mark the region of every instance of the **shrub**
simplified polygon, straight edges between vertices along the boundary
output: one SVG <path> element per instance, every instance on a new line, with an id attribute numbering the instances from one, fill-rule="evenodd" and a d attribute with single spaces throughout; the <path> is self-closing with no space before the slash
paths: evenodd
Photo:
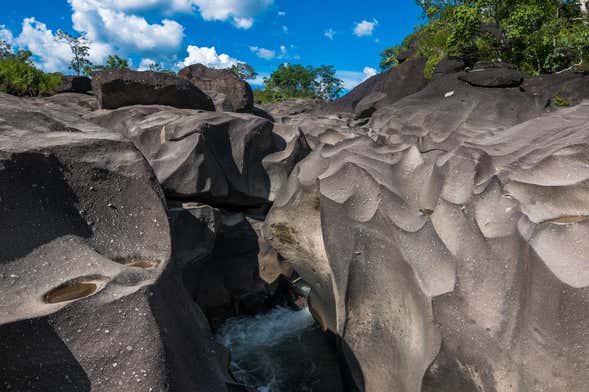
<path id="1" fill-rule="evenodd" d="M 37 96 L 47 94 L 61 84 L 61 74 L 46 74 L 29 63 L 23 62 L 16 59 L 4 59 L 0 61 L 0 91 L 14 95 L 21 96 Z"/>

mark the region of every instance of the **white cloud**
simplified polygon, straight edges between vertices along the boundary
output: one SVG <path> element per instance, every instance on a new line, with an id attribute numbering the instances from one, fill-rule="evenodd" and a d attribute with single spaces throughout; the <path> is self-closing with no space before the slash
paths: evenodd
<path id="1" fill-rule="evenodd" d="M 249 46 L 250 50 L 256 54 L 256 56 L 257 56 L 263 59 L 270 60 L 275 58 L 277 53 L 273 50 L 255 46 Z"/>
<path id="2" fill-rule="evenodd" d="M 236 27 L 241 29 L 245 29 L 245 30 L 249 29 L 253 26 L 254 20 L 253 18 L 233 18 L 233 22 Z"/>
<path id="3" fill-rule="evenodd" d="M 285 16 L 286 14 L 286 12 L 284 11 L 278 11 L 278 16 Z"/>
<path id="4" fill-rule="evenodd" d="M 288 33 L 289 30 L 287 26 L 286 25 L 282 25 L 281 27 L 283 32 L 286 33 Z"/>
<path id="5" fill-rule="evenodd" d="M 225 21 L 232 18 L 235 27 L 246 29 L 251 28 L 254 22 L 254 18 L 273 4 L 274 0 L 192 0 L 193 4 L 198 7 L 200 13 L 204 20 L 216 20 Z"/>
<path id="6" fill-rule="evenodd" d="M 138 0 L 126 0 L 115 4 L 114 0 L 101 1 L 93 0 L 69 0 L 73 10 L 72 19 L 74 29 L 79 32 L 86 32 L 88 37 L 92 42 L 101 43 L 107 43 L 124 56 L 131 52 L 149 52 L 161 54 L 172 53 L 179 49 L 184 36 L 184 27 L 171 19 L 163 19 L 161 23 L 151 24 L 142 17 L 126 13 L 120 9 L 129 9 Z"/>
<path id="7" fill-rule="evenodd" d="M 255 79 L 251 80 L 248 81 L 249 84 L 255 86 L 263 86 L 264 84 L 264 79 L 270 76 L 267 74 L 258 74 Z"/>
<path id="8" fill-rule="evenodd" d="M 378 25 L 378 21 L 374 18 L 373 21 L 369 21 L 365 20 L 359 23 L 357 23 L 354 29 L 354 35 L 359 36 L 357 37 L 370 36 L 373 34 L 374 28 Z"/>
<path id="9" fill-rule="evenodd" d="M 28 49 L 36 55 L 35 61 L 38 66 L 45 71 L 50 72 L 61 71 L 66 73 L 72 57 L 71 51 L 68 45 L 62 42 L 57 41 L 55 36 L 52 30 L 48 29 L 44 23 L 37 21 L 33 18 L 24 18 L 22 26 L 22 30 L 20 34 L 14 41 L 18 47 Z M 89 60 L 94 63 L 102 63 L 107 56 L 112 50 L 108 45 L 100 43 L 91 43 L 89 51 Z"/>
<path id="10" fill-rule="evenodd" d="M 0 25 L 0 41 L 4 41 L 11 45 L 15 44 L 14 43 L 14 37 L 11 31 L 7 29 L 5 25 Z"/>
<path id="11" fill-rule="evenodd" d="M 215 47 L 201 47 L 190 45 L 187 48 L 188 56 L 181 62 L 176 65 L 180 68 L 185 67 L 190 65 L 199 63 L 211 68 L 227 68 L 241 61 L 224 54 L 218 54 Z"/>
<path id="12" fill-rule="evenodd" d="M 369 78 L 377 74 L 377 70 L 374 68 L 366 66 L 362 72 L 354 71 L 338 71 L 335 75 L 343 81 L 343 87 L 348 90 L 355 87 Z"/>
<path id="13" fill-rule="evenodd" d="M 324 36 L 330 39 L 331 40 L 333 40 L 336 34 L 336 31 L 330 28 L 324 32 Z"/>

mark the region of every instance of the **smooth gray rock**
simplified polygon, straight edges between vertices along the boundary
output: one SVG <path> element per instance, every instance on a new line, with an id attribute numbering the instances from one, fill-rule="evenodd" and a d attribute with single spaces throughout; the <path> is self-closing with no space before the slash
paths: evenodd
<path id="1" fill-rule="evenodd" d="M 585 391 L 589 373 L 580 370 L 589 368 L 589 306 L 588 250 L 585 235 L 589 213 L 589 193 L 587 172 L 589 101 L 549 115 L 522 91 L 513 96 L 512 89 L 475 89 L 454 78 L 444 80 L 375 114 L 371 126 L 380 134 L 372 140 L 362 136 L 318 147 L 296 167 L 277 197 L 262 230 L 267 240 L 312 287 L 309 303 L 321 325 L 342 338 L 342 353 L 352 373 L 351 387 L 368 391 L 472 391 L 476 390 L 532 392 Z"/>
<path id="2" fill-rule="evenodd" d="M 261 161 L 268 155 L 284 149 L 285 143 L 272 132 L 273 125 L 269 121 L 257 116 L 245 114 L 192 111 L 159 106 L 134 106 L 110 111 L 99 111 L 88 114 L 85 118 L 107 128 L 117 131 L 134 142 L 152 166 L 167 196 L 171 198 L 205 202 L 217 206 L 230 206 L 242 208 L 256 207 L 267 204 L 270 191 L 270 181 Z"/>

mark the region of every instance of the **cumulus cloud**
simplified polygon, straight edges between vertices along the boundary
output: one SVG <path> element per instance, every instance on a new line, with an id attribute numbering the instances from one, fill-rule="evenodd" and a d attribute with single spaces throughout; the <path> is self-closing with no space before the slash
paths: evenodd
<path id="1" fill-rule="evenodd" d="M 123 55 L 132 52 L 144 52 L 173 53 L 179 49 L 184 36 L 184 27 L 177 22 L 169 19 L 163 19 L 161 23 L 149 24 L 144 17 L 126 13 L 122 9 L 132 9 L 133 1 L 127 0 L 113 4 L 114 0 L 101 1 L 93 0 L 69 0 L 73 10 L 72 18 L 74 30 L 81 32 L 86 32 L 89 39 L 94 42 L 101 43 L 107 43 L 115 48 Z"/>
<path id="2" fill-rule="evenodd" d="M 373 33 L 374 29 L 378 23 L 378 22 L 375 18 L 371 21 L 364 20 L 361 22 L 356 24 L 355 28 L 354 29 L 354 35 L 355 35 L 359 37 L 367 36 L 371 36 Z"/>
<path id="3" fill-rule="evenodd" d="M 369 78 L 377 74 L 377 70 L 374 68 L 366 66 L 362 72 L 354 71 L 338 71 L 335 75 L 343 81 L 343 87 L 348 90 L 355 87 Z"/>
<path id="4" fill-rule="evenodd" d="M 336 31 L 330 28 L 324 32 L 324 36 L 330 39 L 331 40 L 333 40 L 336 34 Z"/>
<path id="5" fill-rule="evenodd" d="M 200 47 L 193 45 L 189 45 L 187 48 L 188 56 L 181 62 L 176 65 L 180 68 L 185 67 L 190 65 L 199 63 L 211 68 L 228 68 L 240 61 L 224 53 L 218 54 L 215 47 Z"/>
<path id="6" fill-rule="evenodd" d="M 68 45 L 63 42 L 57 41 L 54 32 L 47 28 L 46 24 L 38 21 L 34 18 L 24 18 L 22 26 L 22 30 L 19 36 L 14 39 L 14 43 L 19 47 L 28 49 L 35 54 L 35 63 L 42 69 L 48 72 L 63 71 L 67 70 L 72 57 L 71 51 Z M 102 63 L 109 53 L 111 53 L 111 49 L 108 45 L 99 43 L 91 43 L 89 51 L 89 60 L 94 63 Z"/>
<path id="7" fill-rule="evenodd" d="M 270 60 L 275 58 L 277 53 L 273 50 L 255 46 L 250 46 L 249 49 L 259 57 L 263 59 Z"/>
<path id="8" fill-rule="evenodd" d="M 144 71 L 149 70 L 150 67 L 158 63 L 154 60 L 149 58 L 142 58 L 139 65 L 138 70 L 140 71 Z"/>
<path id="9" fill-rule="evenodd" d="M 248 29 L 252 27 L 254 22 L 253 18 L 272 5 L 274 0 L 192 0 L 192 3 L 197 6 L 200 13 L 204 20 L 217 20 L 224 21 L 231 19 L 236 27 L 244 29 Z"/>

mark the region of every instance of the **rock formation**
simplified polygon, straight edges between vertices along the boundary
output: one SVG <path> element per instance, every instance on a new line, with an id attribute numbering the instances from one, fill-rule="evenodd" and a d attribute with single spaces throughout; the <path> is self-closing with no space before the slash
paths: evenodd
<path id="1" fill-rule="evenodd" d="M 253 106 L 253 93 L 251 88 L 248 83 L 242 80 L 229 70 L 212 69 L 200 64 L 195 64 L 184 68 L 178 72 L 179 77 L 183 78 L 188 80 L 196 86 L 214 97 L 215 105 L 218 111 L 233 112 L 241 112 L 248 113 L 252 112 Z"/>
<path id="2" fill-rule="evenodd" d="M 96 96 L 67 92 L 44 98 L 21 99 L 0 93 L 0 389 L 23 391 L 251 391 L 228 374 L 229 353 L 212 339 L 211 328 L 231 314 L 258 314 L 277 302 L 286 277 L 301 276 L 312 289 L 308 301 L 314 318 L 337 344 L 348 390 L 372 392 L 584 392 L 589 384 L 589 171 L 589 75 L 571 72 L 531 78 L 502 63 L 475 63 L 449 58 L 440 63 L 429 82 L 423 75 L 424 62 L 407 52 L 398 67 L 369 79 L 336 102 L 292 101 L 252 108 L 249 87 L 228 73 L 195 66 L 183 70 L 183 78 L 159 73 L 116 70 L 95 74 L 93 85 Z M 211 96 L 224 111 L 215 112 Z"/>
<path id="3" fill-rule="evenodd" d="M 324 328 L 342 337 L 341 350 L 357 390 L 375 391 L 583 391 L 588 381 L 589 280 L 586 241 L 582 240 L 589 215 L 586 156 L 588 152 L 589 102 L 551 113 L 537 96 L 518 88 L 480 87 L 461 81 L 469 74 L 461 73 L 438 77 L 423 90 L 376 111 L 368 125 L 370 133 L 343 140 L 334 145 L 320 145 L 293 170 L 286 186 L 278 194 L 264 225 L 265 238 L 312 287 L 310 302 L 314 314 Z M 540 83 L 530 79 L 526 85 Z"/>
<path id="4" fill-rule="evenodd" d="M 113 69 L 93 73 L 92 89 L 98 100 L 99 109 L 116 109 L 124 106 L 137 105 L 166 105 L 179 108 L 198 109 L 212 111 L 216 110 L 210 97 L 197 87 L 184 79 L 166 73 L 146 71 L 141 72 L 124 69 Z"/>

